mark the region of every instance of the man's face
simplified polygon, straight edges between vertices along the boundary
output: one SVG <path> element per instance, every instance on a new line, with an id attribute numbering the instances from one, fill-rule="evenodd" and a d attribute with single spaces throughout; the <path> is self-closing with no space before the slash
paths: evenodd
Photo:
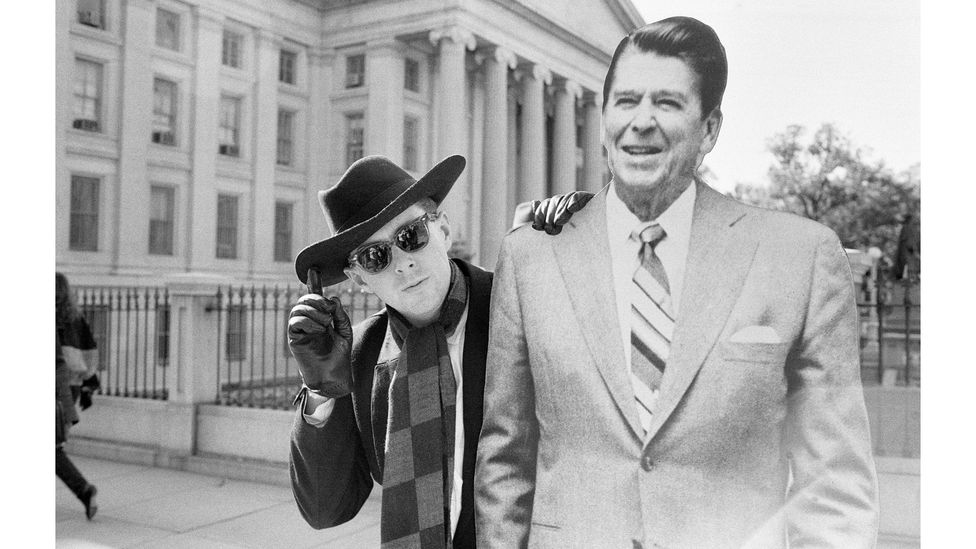
<path id="1" fill-rule="evenodd" d="M 392 245 L 390 264 L 379 273 L 371 274 L 357 265 L 346 269 L 346 273 L 352 280 L 376 294 L 385 304 L 395 309 L 415 326 L 424 326 L 437 318 L 450 284 L 450 269 L 447 251 L 451 244 L 450 228 L 446 216 L 443 212 L 437 220 L 429 221 L 427 226 L 430 236 L 429 244 L 414 252 L 406 252 Z M 386 224 L 365 240 L 363 244 L 391 240 L 398 229 L 424 215 L 426 211 L 416 203 Z"/>
<path id="2" fill-rule="evenodd" d="M 618 60 L 615 76 L 603 114 L 603 143 L 608 152 L 608 161 L 615 180 L 631 187 L 643 187 L 658 193 L 663 192 L 666 186 L 682 186 L 692 178 L 702 159 L 714 146 L 721 123 L 721 114 L 716 109 L 703 120 L 696 75 L 681 58 L 663 56 L 629 47 Z"/>

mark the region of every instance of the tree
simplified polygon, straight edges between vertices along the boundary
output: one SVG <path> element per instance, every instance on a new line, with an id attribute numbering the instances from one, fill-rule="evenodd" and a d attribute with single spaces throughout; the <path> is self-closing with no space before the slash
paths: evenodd
<path id="1" fill-rule="evenodd" d="M 826 122 L 808 140 L 804 126 L 792 125 L 768 140 L 767 147 L 776 160 L 769 170 L 770 184 L 767 188 L 738 184 L 732 194 L 742 201 L 763 207 L 788 211 L 817 221 L 835 230 L 845 247 L 865 249 L 872 246 L 878 246 L 890 260 L 896 256 L 902 224 L 909 222 L 920 223 L 920 174 L 917 166 L 900 174 L 894 174 L 882 162 L 866 160 L 866 152 L 830 124 Z"/>

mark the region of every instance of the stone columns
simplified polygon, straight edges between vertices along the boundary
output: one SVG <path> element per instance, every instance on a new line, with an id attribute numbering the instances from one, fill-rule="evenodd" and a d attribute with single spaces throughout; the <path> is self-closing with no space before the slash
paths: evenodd
<path id="1" fill-rule="evenodd" d="M 484 146 L 482 192 L 480 263 L 490 270 L 495 264 L 502 239 L 511 223 L 508 205 L 508 147 L 509 143 L 508 82 L 508 71 L 516 67 L 516 58 L 512 52 L 499 46 L 485 58 L 485 97 Z"/>
<path id="2" fill-rule="evenodd" d="M 241 232 L 248 231 L 251 248 L 247 256 L 250 274 L 273 272 L 275 268 L 273 261 L 274 240 L 275 178 L 276 161 L 278 96 L 278 69 L 280 42 L 271 32 L 262 29 L 257 32 L 257 78 L 255 84 L 255 112 L 254 151 L 265 151 L 269 154 L 253 154 L 253 183 L 250 206 L 252 223 Z"/>
<path id="3" fill-rule="evenodd" d="M 189 271 L 204 270 L 215 262 L 216 212 L 215 175 L 217 151 L 217 135 L 219 99 L 218 79 L 213 76 L 220 73 L 220 59 L 222 44 L 222 17 L 219 13 L 203 7 L 198 7 L 197 54 L 193 92 L 193 130 L 192 141 L 195 151 L 192 157 L 192 175 L 190 183 L 188 202 L 190 206 L 186 231 L 187 267 Z"/>
<path id="4" fill-rule="evenodd" d="M 435 131 L 435 153 L 432 160 L 432 164 L 439 162 L 449 155 L 460 154 L 467 157 L 467 121 L 468 117 L 467 100 L 466 49 L 474 49 L 476 43 L 473 34 L 461 27 L 452 26 L 430 31 L 429 39 L 438 49 L 439 112 L 437 114 L 437 127 Z M 447 197 L 441 207 L 449 213 L 449 218 L 455 221 L 451 226 L 455 230 L 454 239 L 458 244 L 468 237 L 463 229 L 462 221 L 470 218 L 466 205 L 465 197 L 470 193 L 469 184 L 470 180 L 466 173 L 462 173 L 452 191 Z M 432 166 L 421 167 L 423 171 Z"/>
<path id="5" fill-rule="evenodd" d="M 521 133 L 522 139 L 518 202 L 522 202 L 544 198 L 546 194 L 546 163 L 544 93 L 544 85 L 551 84 L 552 78 L 550 71 L 540 65 L 536 64 L 520 71 L 519 77 L 522 84 L 522 94 Z"/>
<path id="6" fill-rule="evenodd" d="M 125 3 L 124 45 L 122 63 L 121 103 L 120 114 L 121 128 L 120 135 L 125 137 L 119 140 L 119 168 L 116 182 L 113 221 L 114 226 L 113 271 L 130 272 L 143 269 L 145 255 L 148 248 L 148 222 L 143 213 L 147 210 L 134 205 L 148 202 L 150 193 L 147 178 L 147 155 L 150 138 L 153 103 L 152 89 L 153 79 L 151 66 L 152 28 L 154 3 L 148 0 L 131 0 Z"/>
<path id="7" fill-rule="evenodd" d="M 400 52 L 403 48 L 395 38 L 387 38 L 367 43 L 366 60 L 366 81 L 368 92 L 368 99 L 366 115 L 366 155 L 377 154 L 386 156 L 399 165 L 403 163 L 403 96 L 404 62 Z"/>
<path id="8" fill-rule="evenodd" d="M 309 175 L 306 182 L 305 199 L 296 212 L 303 211 L 305 218 L 305 241 L 296 242 L 296 249 L 330 236 L 326 221 L 318 201 L 318 191 L 327 189 L 337 182 L 330 179 L 329 168 L 330 151 L 339 146 L 333 140 L 330 130 L 332 105 L 330 95 L 333 85 L 333 64 L 335 60 L 335 52 L 331 49 L 312 49 L 309 53 L 309 86 L 308 163 Z"/>
<path id="9" fill-rule="evenodd" d="M 601 94 L 597 91 L 584 96 L 583 105 L 584 115 L 583 138 L 583 155 L 584 159 L 582 189 L 595 193 L 602 189 L 604 183 L 603 178 L 607 163 L 603 156 L 603 147 L 601 141 L 602 130 L 601 123 Z"/>
<path id="10" fill-rule="evenodd" d="M 576 191 L 576 101 L 582 91 L 579 85 L 567 78 L 555 92 L 555 120 L 554 125 L 553 148 L 552 194 L 560 194 Z"/>

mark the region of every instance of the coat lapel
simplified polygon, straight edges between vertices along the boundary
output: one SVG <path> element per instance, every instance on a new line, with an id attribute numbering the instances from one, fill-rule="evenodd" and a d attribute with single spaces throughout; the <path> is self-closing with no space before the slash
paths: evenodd
<path id="1" fill-rule="evenodd" d="M 562 236 L 549 239 L 568 292 L 575 316 L 591 355 L 616 405 L 637 437 L 642 438 L 642 429 L 639 423 L 633 389 L 626 368 L 626 360 L 620 345 L 621 337 L 616 305 L 606 220 L 606 195 L 608 186 L 595 196 L 585 208 L 574 215 L 563 231 Z"/>
<path id="2" fill-rule="evenodd" d="M 746 230 L 746 223 L 741 222 L 748 214 L 748 210 L 732 200 L 723 196 L 699 181 L 693 217 L 684 284 L 668 361 L 655 414 L 645 441 L 649 442 L 672 413 L 694 379 L 721 332 L 740 293 L 758 244 L 757 235 Z"/>

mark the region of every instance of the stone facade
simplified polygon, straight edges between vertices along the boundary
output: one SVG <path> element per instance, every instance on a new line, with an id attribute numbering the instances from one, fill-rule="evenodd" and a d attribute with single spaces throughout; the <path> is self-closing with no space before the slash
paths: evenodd
<path id="1" fill-rule="evenodd" d="M 608 179 L 599 126 L 602 82 L 615 42 L 643 21 L 629 0 L 575 2 L 477 0 L 471 1 L 187 0 L 77 0 L 57 4 L 57 268 L 79 285 L 153 285 L 159 277 L 181 273 L 213 274 L 235 282 L 293 282 L 293 258 L 303 246 L 329 235 L 315 195 L 335 183 L 357 154 L 383 154 L 412 167 L 417 178 L 446 155 L 463 154 L 469 165 L 443 206 L 452 221 L 458 254 L 491 269 L 517 203 L 577 189 L 597 190 Z"/>

